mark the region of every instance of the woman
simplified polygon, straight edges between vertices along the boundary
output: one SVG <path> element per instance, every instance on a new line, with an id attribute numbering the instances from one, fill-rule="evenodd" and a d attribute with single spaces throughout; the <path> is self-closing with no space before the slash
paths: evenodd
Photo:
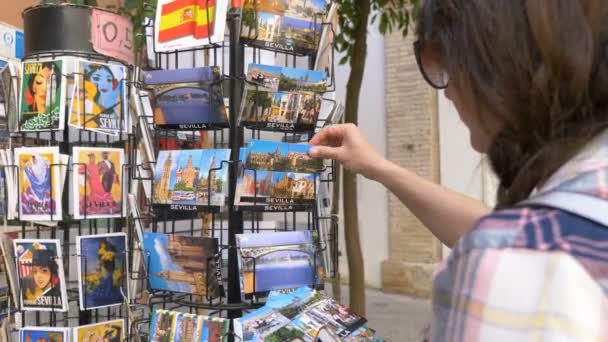
<path id="1" fill-rule="evenodd" d="M 446 96 L 453 102 L 469 131 L 472 147 L 487 155 L 500 181 L 496 208 L 491 212 L 480 203 L 435 185 L 384 159 L 368 144 L 355 126 L 345 125 L 328 128 L 312 138 L 311 157 L 336 159 L 345 167 L 383 184 L 396 194 L 441 241 L 453 248 L 451 255 L 436 273 L 433 288 L 433 320 L 429 337 L 435 341 L 515 341 L 538 340 L 591 341 L 608 340 L 608 281 L 608 152 L 608 2 L 604 0 L 517 1 L 511 0 L 424 0 L 417 24 L 418 41 L 414 48 L 423 77 L 435 88 L 446 89 Z M 568 201 L 555 201 L 563 195 Z"/>

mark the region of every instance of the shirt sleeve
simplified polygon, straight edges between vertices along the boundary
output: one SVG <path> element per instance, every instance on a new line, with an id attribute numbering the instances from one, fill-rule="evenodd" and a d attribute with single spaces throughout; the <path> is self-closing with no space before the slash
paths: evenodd
<path id="1" fill-rule="evenodd" d="M 545 252 L 523 249 L 474 249 L 462 254 L 450 257 L 436 275 L 433 287 L 433 319 L 431 333 L 432 341 L 572 341 L 608 341 L 608 300 L 602 288 L 576 259 L 564 252 Z"/>

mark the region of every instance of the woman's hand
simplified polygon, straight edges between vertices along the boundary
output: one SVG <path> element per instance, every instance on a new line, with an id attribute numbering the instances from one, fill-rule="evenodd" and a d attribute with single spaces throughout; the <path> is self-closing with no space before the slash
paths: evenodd
<path id="1" fill-rule="evenodd" d="M 339 162 L 346 168 L 354 172 L 359 173 L 368 178 L 373 179 L 377 178 L 377 172 L 386 161 L 374 148 L 363 135 L 359 128 L 352 124 L 343 124 L 325 128 L 315 135 L 310 142 L 313 146 L 309 153 L 311 157 L 321 159 L 333 159 Z"/>

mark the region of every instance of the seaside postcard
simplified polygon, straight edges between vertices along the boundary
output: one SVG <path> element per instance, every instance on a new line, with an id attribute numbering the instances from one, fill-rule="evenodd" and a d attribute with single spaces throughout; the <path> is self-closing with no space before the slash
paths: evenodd
<path id="1" fill-rule="evenodd" d="M 224 101 L 221 83 L 221 76 L 219 67 L 202 67 L 189 69 L 169 70 L 156 70 L 143 72 L 144 83 L 152 92 L 154 116 L 154 124 L 158 127 L 173 129 L 203 129 L 211 127 L 228 127 L 228 117 Z"/>
<path id="2" fill-rule="evenodd" d="M 127 131 L 128 108 L 126 82 L 128 76 L 126 67 L 119 64 L 95 63 L 83 60 L 77 60 L 74 79 L 74 90 L 70 104 L 69 125 L 73 127 L 94 131 L 100 133 L 112 135 Z"/>
<path id="3" fill-rule="evenodd" d="M 226 197 L 228 182 L 228 166 L 222 162 L 230 159 L 231 149 L 206 149 L 204 150 L 180 150 L 160 151 L 157 160 L 154 176 L 154 204 L 162 204 L 171 205 L 171 209 L 186 210 L 191 206 L 224 206 Z"/>
<path id="4" fill-rule="evenodd" d="M 321 283 L 322 279 L 323 268 L 317 254 L 317 249 L 310 231 L 298 231 L 294 232 L 279 232 L 251 234 L 237 234 L 237 245 L 239 253 L 239 268 L 241 276 L 241 292 L 245 295 L 283 289 L 295 288 L 303 286 L 313 286 Z"/>
<path id="5" fill-rule="evenodd" d="M 309 144 L 296 144 L 252 139 L 249 142 L 246 155 L 243 161 L 246 169 L 304 173 L 317 173 L 322 171 L 324 166 L 323 160 L 311 158 L 308 154 L 311 147 Z"/>
<path id="6" fill-rule="evenodd" d="M 62 219 L 62 188 L 60 180 L 60 168 L 58 167 L 60 162 L 59 147 L 26 147 L 26 148 L 15 148 L 15 160 L 19 168 L 18 186 L 20 201 L 19 211 L 20 219 L 24 221 L 57 221 Z"/>
<path id="7" fill-rule="evenodd" d="M 81 326 L 74 328 L 74 341 L 77 342 L 104 341 L 125 341 L 126 335 L 126 330 L 125 321 L 121 319 Z"/>
<path id="8" fill-rule="evenodd" d="M 219 295 L 219 285 L 216 276 L 216 263 L 214 258 L 218 249 L 217 239 L 211 238 L 144 232 L 144 256 L 147 267 L 149 284 L 152 290 L 179 292 L 206 296 L 213 299 Z"/>
<path id="9" fill-rule="evenodd" d="M 25 327 L 20 329 L 19 330 L 19 342 L 37 342 L 41 341 L 48 342 L 71 342 L 69 336 L 70 328 L 39 327 Z"/>
<path id="10" fill-rule="evenodd" d="M 12 241 L 14 242 L 14 248 L 17 259 L 17 267 L 20 286 L 19 296 L 22 309 L 32 311 L 67 311 L 68 306 L 67 299 L 66 282 L 63 268 L 62 251 L 59 240 L 27 239 L 17 239 Z"/>
<path id="11" fill-rule="evenodd" d="M 120 217 L 126 215 L 126 205 L 123 190 L 123 178 L 124 150 L 119 148 L 76 147 L 73 150 L 73 173 L 74 177 L 72 182 L 73 214 L 75 219 L 85 219 Z"/>
<path id="12" fill-rule="evenodd" d="M 318 47 L 322 29 L 322 23 L 325 21 L 329 0 L 245 0 L 243 4 L 243 11 L 241 27 L 241 39 L 256 47 L 299 54 L 307 54 L 314 53 Z"/>
<path id="13" fill-rule="evenodd" d="M 66 90 L 65 61 L 61 59 L 56 60 L 23 62 L 21 71 L 22 81 L 20 93 L 20 97 L 18 121 L 20 131 L 29 131 L 62 130 L 64 126 Z"/>
<path id="14" fill-rule="evenodd" d="M 76 251 L 77 255 L 79 294 L 81 310 L 89 310 L 124 304 L 128 297 L 127 281 L 128 277 L 127 244 L 127 237 L 125 233 L 113 233 L 87 236 L 78 236 L 76 242 Z"/>

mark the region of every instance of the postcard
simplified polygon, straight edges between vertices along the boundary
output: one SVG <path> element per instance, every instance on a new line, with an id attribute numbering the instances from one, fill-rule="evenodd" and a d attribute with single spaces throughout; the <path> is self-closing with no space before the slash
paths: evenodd
<path id="1" fill-rule="evenodd" d="M 118 217 L 124 216 L 126 212 L 126 206 L 123 185 L 123 179 L 124 149 L 110 148 L 80 147 L 76 146 L 73 150 L 73 170 L 72 195 L 74 199 L 73 214 L 75 219 L 84 219 Z"/>
<path id="2" fill-rule="evenodd" d="M 169 204 L 173 210 L 188 210 L 190 206 L 223 206 L 225 202 L 228 182 L 228 166 L 221 162 L 230 160 L 231 149 L 207 149 L 205 150 L 182 150 L 160 151 L 157 160 L 154 176 L 154 194 L 153 203 L 158 204 Z"/>
<path id="3" fill-rule="evenodd" d="M 305 144 L 295 144 L 271 141 L 257 140 L 250 140 L 247 149 L 247 154 L 244 160 L 244 164 L 247 169 L 274 171 L 305 173 L 317 173 L 322 171 L 323 167 L 323 160 L 318 159 L 314 159 L 308 156 L 308 152 L 312 146 Z"/>
<path id="4" fill-rule="evenodd" d="M 302 91 L 324 93 L 327 87 L 327 73 L 324 71 L 303 69 L 299 68 L 281 67 L 273 65 L 255 64 L 249 64 L 246 78 L 249 83 L 258 86 L 258 89 L 267 90 L 275 92 L 298 91 Z"/>
<path id="5" fill-rule="evenodd" d="M 221 318 L 212 318 L 204 316 L 198 316 L 199 320 L 198 329 L 196 337 L 196 341 L 205 342 L 221 342 L 225 341 L 225 338 L 230 331 L 230 320 Z"/>
<path id="6" fill-rule="evenodd" d="M 156 15 L 154 23 L 154 44 L 152 44 L 154 52 L 164 52 L 194 48 L 223 42 L 224 38 L 229 0 L 200 1 L 190 0 L 159 0 L 157 5 Z"/>
<path id="7" fill-rule="evenodd" d="M 324 336 L 329 341 L 361 341 L 348 338 L 356 336 L 362 337 L 370 335 L 374 332 L 364 327 L 366 319 L 352 313 L 345 307 L 326 297 L 319 292 L 308 288 L 301 288 L 287 294 L 275 295 L 268 299 L 265 306 L 253 312 L 246 314 L 242 318 L 235 320 L 235 333 L 245 342 L 262 340 L 267 341 L 291 341 L 295 339 L 305 341 L 315 341 L 317 336 Z M 374 341 L 382 341 L 379 339 L 370 339 Z"/>
<path id="8" fill-rule="evenodd" d="M 314 53 L 317 49 L 322 30 L 322 24 L 325 20 L 329 0 L 293 0 L 289 1 L 283 0 L 279 1 L 265 0 L 244 0 L 241 29 L 241 39 L 256 47 L 299 54 L 307 54 Z"/>
<path id="9" fill-rule="evenodd" d="M 7 124 L 10 132 L 14 132 L 18 130 L 18 116 L 20 80 L 19 73 L 21 68 L 20 63 L 10 61 L 2 70 L 0 74 L 2 82 L 2 87 L 4 95 L 4 101 L 5 113 L 7 117 Z"/>
<path id="10" fill-rule="evenodd" d="M 148 271 L 149 283 L 152 290 L 169 291 L 203 295 L 213 298 L 219 296 L 219 288 L 216 276 L 216 265 L 214 257 L 218 249 L 217 239 L 200 237 L 144 232 L 144 256 Z"/>
<path id="11" fill-rule="evenodd" d="M 156 126 L 166 128 L 189 129 L 202 129 L 212 126 L 228 127 L 228 118 L 221 86 L 221 76 L 219 67 L 202 67 L 189 69 L 144 71 L 143 76 L 145 84 L 153 91 L 154 113 L 154 122 Z"/>
<path id="12" fill-rule="evenodd" d="M 85 236 L 78 236 L 76 242 L 76 249 L 78 265 L 78 277 L 80 306 L 80 310 L 89 310 L 124 304 L 128 299 L 128 289 L 126 285 L 128 277 L 127 262 L 127 238 L 125 233 L 106 234 Z"/>
<path id="13" fill-rule="evenodd" d="M 16 232 L 14 233 L 4 233 L 0 235 L 0 247 L 2 254 L 2 262 L 7 278 L 11 296 L 12 307 L 17 307 L 19 302 L 18 289 L 18 276 L 16 267 L 15 256 L 14 244 L 13 239 L 18 238 L 18 233 Z"/>
<path id="14" fill-rule="evenodd" d="M 247 128 L 256 129 L 293 132 L 314 131 L 323 102 L 323 97 L 319 94 L 305 91 L 295 92 L 275 92 L 264 89 L 248 84 L 245 89 L 239 115 L 239 125 Z"/>
<path id="15" fill-rule="evenodd" d="M 171 336 L 171 341 L 178 342 L 186 342 L 197 341 L 196 336 L 199 327 L 199 316 L 195 314 L 191 314 L 185 313 L 180 312 L 175 315 L 174 320 Z"/>
<path id="16" fill-rule="evenodd" d="M 49 342 L 71 342 L 69 336 L 70 328 L 39 327 L 25 327 L 20 329 L 19 330 L 19 342 L 36 342 L 40 341 Z"/>
<path id="17" fill-rule="evenodd" d="M 152 314 L 150 327 L 149 338 L 149 342 L 172 342 L 171 338 L 173 330 L 175 316 L 179 314 L 178 312 L 165 310 L 155 310 Z"/>
<path id="18" fill-rule="evenodd" d="M 74 328 L 74 342 L 104 341 L 125 341 L 126 331 L 125 320 L 120 319 L 82 326 Z"/>
<path id="19" fill-rule="evenodd" d="M 66 285 L 63 267 L 62 252 L 59 240 L 25 239 L 15 239 L 14 245 L 17 261 L 17 265 L 20 288 L 19 292 L 21 307 L 24 310 L 35 311 L 67 311 L 68 307 Z"/>
<path id="20" fill-rule="evenodd" d="M 274 209 L 278 210 L 282 208 L 289 210 L 314 203 L 315 199 L 315 190 L 317 181 L 314 175 L 293 173 L 249 170 L 245 169 L 241 178 L 237 179 L 237 184 L 235 200 L 235 205 L 240 206 L 254 205 L 255 206 L 267 206 L 269 210 Z"/>
<path id="21" fill-rule="evenodd" d="M 60 159 L 58 147 L 26 147 L 26 148 L 15 148 L 15 162 L 19 167 L 18 186 L 20 201 L 19 211 L 20 219 L 24 221 L 46 221 L 61 220 L 63 215 L 62 208 L 62 192 L 59 167 Z"/>
<path id="22" fill-rule="evenodd" d="M 117 135 L 119 131 L 126 132 L 128 127 L 127 116 L 128 107 L 126 81 L 128 76 L 126 67 L 120 64 L 95 63 L 84 60 L 77 60 L 75 65 L 74 82 L 74 88 L 69 113 L 69 125 L 77 128 L 94 131 L 99 133 Z"/>
<path id="23" fill-rule="evenodd" d="M 28 62 L 22 62 L 22 84 L 20 93 L 19 114 L 19 131 L 26 131 L 62 130 L 64 127 L 65 104 L 66 92 L 65 61 L 60 59 L 59 60 Z"/>
<path id="24" fill-rule="evenodd" d="M 240 234 L 236 236 L 239 253 L 239 268 L 241 275 L 241 293 L 250 294 L 282 289 L 316 285 L 321 282 L 319 274 L 322 269 L 317 261 L 317 250 L 313 240 L 312 232 L 307 231 L 299 231 L 295 232 L 285 232 L 250 234 Z"/>

